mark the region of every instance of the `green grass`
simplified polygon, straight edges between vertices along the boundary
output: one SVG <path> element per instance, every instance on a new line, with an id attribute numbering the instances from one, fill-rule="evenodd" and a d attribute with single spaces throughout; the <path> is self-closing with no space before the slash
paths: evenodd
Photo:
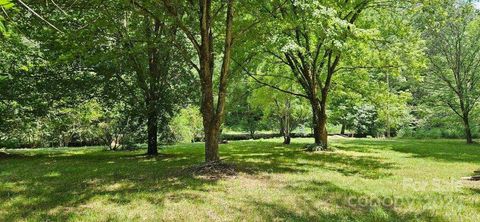
<path id="1" fill-rule="evenodd" d="M 166 147 L 158 158 L 145 158 L 143 150 L 132 152 L 110 152 L 97 148 L 20 150 L 8 151 L 16 156 L 0 159 L 0 221 L 213 221 L 421 221 L 480 221 L 480 183 L 464 181 L 459 178 L 470 175 L 480 167 L 480 145 L 465 145 L 459 140 L 378 140 L 332 139 L 332 146 L 336 148 L 335 152 L 317 153 L 307 153 L 302 150 L 302 146 L 313 141 L 305 139 L 295 139 L 293 145 L 283 146 L 280 140 L 234 142 L 221 146 L 221 155 L 229 162 L 237 164 L 241 172 L 237 176 L 218 179 L 207 179 L 186 173 L 184 168 L 203 162 L 203 144 L 178 145 Z"/>

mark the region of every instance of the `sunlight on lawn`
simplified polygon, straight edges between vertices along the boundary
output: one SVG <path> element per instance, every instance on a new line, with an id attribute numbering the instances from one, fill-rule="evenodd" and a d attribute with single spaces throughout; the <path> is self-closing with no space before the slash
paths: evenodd
<path id="1" fill-rule="evenodd" d="M 142 155 L 144 150 L 129 152 L 108 152 L 100 148 L 64 149 L 14 150 L 15 156 L 8 159 L 0 159 L 0 221 L 74 220 L 78 221 L 181 220 L 210 221 L 215 220 L 229 221 L 244 220 L 251 221 L 274 220 L 301 221 L 323 220 L 346 221 L 404 221 L 408 220 L 425 221 L 480 221 L 480 187 L 478 183 L 459 180 L 478 168 L 480 147 L 463 145 L 462 141 L 446 140 L 421 141 L 417 140 L 373 140 L 335 139 L 332 144 L 337 149 L 333 152 L 308 153 L 303 151 L 303 146 L 311 141 L 299 138 L 293 145 L 283 146 L 276 140 L 236 142 L 221 146 L 221 156 L 241 167 L 238 176 L 209 180 L 186 173 L 185 166 L 200 164 L 203 160 L 202 144 L 177 145 L 165 148 L 157 158 L 147 158 Z"/>

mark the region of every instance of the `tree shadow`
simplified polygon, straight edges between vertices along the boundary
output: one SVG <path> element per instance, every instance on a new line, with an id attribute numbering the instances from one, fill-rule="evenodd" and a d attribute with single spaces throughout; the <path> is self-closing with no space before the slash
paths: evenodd
<path id="1" fill-rule="evenodd" d="M 424 210 L 417 213 L 403 213 L 397 210 L 395 204 L 392 202 L 390 197 L 379 197 L 375 198 L 349 189 L 345 189 L 326 181 L 321 182 L 313 180 L 311 181 L 302 181 L 291 185 L 286 188 L 302 194 L 297 197 L 297 204 L 300 205 L 302 210 L 293 210 L 281 203 L 275 202 L 248 201 L 248 204 L 254 205 L 265 218 L 280 219 L 290 221 L 448 221 L 429 210 Z"/>
<path id="2" fill-rule="evenodd" d="M 176 178 L 171 172 L 177 170 L 183 165 L 192 163 L 192 159 L 188 159 L 172 154 L 160 155 L 152 158 L 133 153 L 107 153 L 100 151 L 79 155 L 65 155 L 61 153 L 55 154 L 49 153 L 36 156 L 26 155 L 18 155 L 7 163 L 6 161 L 0 162 L 3 168 L 0 172 L 0 196 L 1 202 L 0 221 L 37 220 L 43 221 L 47 220 L 64 221 L 75 215 L 75 211 L 63 210 L 55 210 L 61 207 L 78 208 L 97 197 L 108 197 L 109 201 L 123 205 L 128 204 L 135 199 L 132 195 L 141 194 L 152 197 L 149 200 L 161 205 L 169 193 L 177 193 L 183 190 L 200 190 L 207 185 L 213 185 L 217 182 L 185 176 Z"/>
<path id="3" fill-rule="evenodd" d="M 140 196 L 149 202 L 161 207 L 166 200 L 173 201 L 180 199 L 199 200 L 203 197 L 191 193 L 190 191 L 208 193 L 223 178 L 207 179 L 183 172 L 184 168 L 203 163 L 203 151 L 200 144 L 186 146 L 177 146 L 163 150 L 161 155 L 152 158 L 142 155 L 143 151 L 131 152 L 106 152 L 102 150 L 85 150 L 77 149 L 73 152 L 62 150 L 35 153 L 31 152 L 24 155 L 20 152 L 12 159 L 0 159 L 0 200 L 0 221 L 37 220 L 68 220 L 76 215 L 75 209 L 80 208 L 99 197 L 107 198 L 111 202 L 122 205 L 129 204 Z M 372 179 L 388 176 L 388 171 L 394 165 L 376 157 L 354 157 L 336 153 L 305 153 L 301 144 L 284 146 L 271 142 L 240 142 L 221 146 L 221 154 L 227 161 L 238 165 L 239 173 L 254 175 L 266 173 L 305 173 L 320 168 L 340 173 L 346 176 L 356 175 L 362 177 Z"/>
<path id="4" fill-rule="evenodd" d="M 302 173 L 310 171 L 313 169 L 324 169 L 338 172 L 346 176 L 356 175 L 368 179 L 378 179 L 392 175 L 388 170 L 395 169 L 395 164 L 379 157 L 367 156 L 358 156 L 348 155 L 344 153 L 332 152 L 320 152 L 312 153 L 303 151 L 304 144 L 298 144 L 286 145 L 270 142 L 257 142 L 255 145 L 249 144 L 236 145 L 228 148 L 229 153 L 224 153 L 223 155 L 241 165 L 248 166 L 256 172 L 285 173 Z M 269 149 L 261 148 L 268 147 Z"/>
<path id="5" fill-rule="evenodd" d="M 342 149 L 360 152 L 374 152 L 377 150 L 390 150 L 402 153 L 411 154 L 412 157 L 417 158 L 431 158 L 442 161 L 453 162 L 480 163 L 480 145 L 476 144 L 468 145 L 459 140 L 415 140 L 399 139 L 397 140 L 342 140 L 341 142 Z"/>

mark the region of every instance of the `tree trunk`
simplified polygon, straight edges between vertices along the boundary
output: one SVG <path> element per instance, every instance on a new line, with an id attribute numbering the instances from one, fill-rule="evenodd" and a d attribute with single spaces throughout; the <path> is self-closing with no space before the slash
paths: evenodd
<path id="1" fill-rule="evenodd" d="M 467 144 L 473 144 L 473 139 L 470 126 L 469 121 L 469 120 L 468 116 L 463 118 L 464 126 L 465 133 L 466 137 Z"/>
<path id="2" fill-rule="evenodd" d="M 218 136 L 219 128 L 216 123 L 216 116 L 214 108 L 213 80 L 214 58 L 213 52 L 211 50 L 213 49 L 212 42 L 212 37 L 209 26 L 210 20 L 209 13 L 210 7 L 205 1 L 202 10 L 202 21 L 201 25 L 202 33 L 202 40 L 200 60 L 200 71 L 202 91 L 202 103 L 201 107 L 205 138 L 205 162 L 214 162 L 219 160 L 218 147 Z"/>
<path id="3" fill-rule="evenodd" d="M 219 147 L 218 143 L 224 112 L 226 98 L 229 69 L 233 40 L 233 34 L 234 0 L 227 1 L 227 8 L 224 49 L 219 81 L 217 103 L 215 107 L 214 103 L 213 82 L 215 55 L 214 45 L 213 43 L 214 37 L 212 27 L 211 7 L 212 3 L 210 0 L 200 0 L 200 31 L 201 43 L 198 49 L 200 67 L 198 70 L 200 75 L 201 83 L 202 100 L 201 105 L 205 135 L 205 162 L 214 162 L 219 160 Z"/>
<path id="4" fill-rule="evenodd" d="M 283 144 L 287 145 L 291 144 L 291 137 L 289 133 L 288 135 L 284 136 L 284 140 Z"/>
<path id="5" fill-rule="evenodd" d="M 218 129 L 215 129 L 215 127 L 209 127 L 211 128 L 205 130 L 205 161 L 208 162 L 214 162 L 219 160 L 219 146 L 218 142 L 219 138 L 219 133 Z"/>
<path id="6" fill-rule="evenodd" d="M 283 132 L 284 142 L 282 143 L 286 144 L 290 144 L 291 143 L 290 128 L 290 119 L 289 115 L 285 115 L 284 120 L 284 134 Z"/>
<path id="7" fill-rule="evenodd" d="M 283 118 L 281 117 L 279 117 L 280 131 L 279 131 L 281 136 L 284 136 L 285 127 Z"/>
<path id="8" fill-rule="evenodd" d="M 251 129 L 249 131 L 251 139 L 254 140 L 255 138 L 255 130 Z"/>
<path id="9" fill-rule="evenodd" d="M 148 149 L 147 154 L 150 155 L 156 155 L 158 154 L 157 141 L 158 123 L 157 119 L 158 117 L 158 113 L 156 105 L 156 101 L 155 98 L 151 98 L 147 100 L 147 109 L 148 115 L 147 119 L 148 123 L 147 122 L 148 140 Z"/>
<path id="10" fill-rule="evenodd" d="M 345 135 L 346 125 L 344 122 L 341 127 L 341 132 L 340 133 L 341 135 Z"/>
<path id="11" fill-rule="evenodd" d="M 328 147 L 328 135 L 326 127 L 326 118 L 325 108 L 321 105 L 319 100 L 315 98 L 311 100 L 312 107 L 313 117 L 314 134 L 315 144 L 321 146 L 325 149 Z M 325 104 L 322 105 L 325 106 Z"/>
<path id="12" fill-rule="evenodd" d="M 160 86 L 159 84 L 160 78 L 162 74 L 161 71 L 160 62 L 161 58 L 159 50 L 153 40 L 157 34 L 160 27 L 159 21 L 155 20 L 153 21 L 149 18 L 145 17 L 145 26 L 146 24 L 145 35 L 147 40 L 148 68 L 148 72 L 146 77 L 139 76 L 143 83 L 145 81 L 143 88 L 145 90 L 146 98 L 147 120 L 147 130 L 148 144 L 147 155 L 157 155 L 158 153 L 157 141 L 158 127 L 158 103 L 160 97 L 158 91 Z"/>

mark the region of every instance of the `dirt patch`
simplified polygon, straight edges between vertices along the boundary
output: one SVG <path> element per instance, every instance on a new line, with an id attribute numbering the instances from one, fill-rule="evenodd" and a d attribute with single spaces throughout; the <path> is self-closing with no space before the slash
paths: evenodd
<path id="1" fill-rule="evenodd" d="M 209 180 L 216 180 L 226 178 L 234 178 L 241 172 L 248 172 L 249 170 L 239 166 L 235 164 L 222 161 L 217 161 L 215 162 L 205 163 L 200 165 L 196 165 L 182 170 L 182 174 L 187 175 L 191 175 L 198 178 Z"/>
<path id="2" fill-rule="evenodd" d="M 167 159 L 171 159 L 176 157 L 179 155 L 171 154 L 165 154 L 159 153 L 161 154 L 155 155 L 139 154 L 135 155 L 131 155 L 123 157 L 121 158 L 124 159 L 129 159 L 134 160 L 132 159 L 141 160 L 149 160 L 153 161 Z M 108 151 L 111 152 L 131 152 L 129 151 Z"/>

